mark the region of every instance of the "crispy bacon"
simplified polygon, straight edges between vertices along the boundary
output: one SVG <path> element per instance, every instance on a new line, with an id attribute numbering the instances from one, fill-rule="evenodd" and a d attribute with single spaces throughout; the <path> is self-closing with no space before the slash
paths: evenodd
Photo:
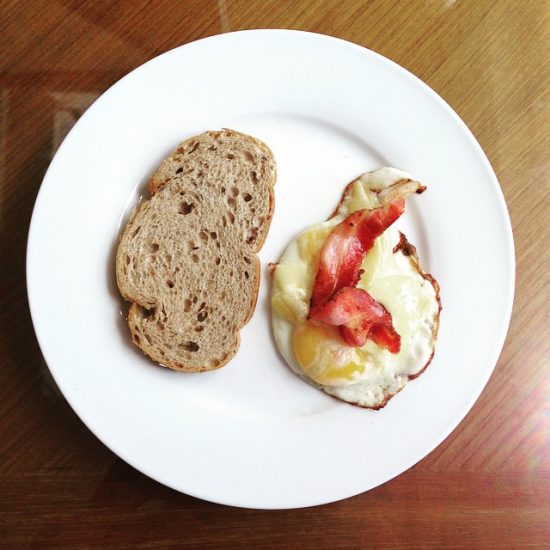
<path id="1" fill-rule="evenodd" d="M 362 347 L 368 339 L 393 353 L 400 352 L 400 335 L 393 329 L 391 314 L 365 290 L 356 288 L 362 274 L 361 266 L 364 256 L 373 246 L 376 238 L 398 219 L 404 210 L 405 197 L 413 193 L 422 193 L 426 188 L 411 180 L 403 180 L 381 191 L 378 196 L 382 206 L 371 210 L 365 209 L 354 212 L 334 228 L 325 242 L 321 251 L 319 267 L 313 287 L 308 318 L 339 327 L 340 334 L 347 344 L 354 347 Z"/>
<path id="2" fill-rule="evenodd" d="M 324 304 L 342 288 L 356 286 L 362 273 L 360 269 L 364 256 L 372 247 L 376 238 L 382 234 L 404 211 L 404 198 L 398 197 L 393 201 L 381 207 L 370 210 L 366 209 L 355 211 L 334 228 L 325 242 L 321 251 L 319 268 L 313 288 L 311 300 L 311 307 Z"/>
<path id="3" fill-rule="evenodd" d="M 416 257 L 416 247 L 410 243 L 402 232 L 399 232 L 399 242 L 394 246 L 393 251 L 394 254 L 400 251 L 404 256 L 409 256 Z"/>
<path id="4" fill-rule="evenodd" d="M 369 338 L 380 346 L 394 353 L 398 352 L 400 348 L 400 336 L 393 328 L 391 314 L 365 290 L 349 286 L 341 289 L 324 304 L 315 306 L 310 309 L 310 318 L 338 327 L 340 334 L 346 343 L 353 347 L 362 347 Z"/>
<path id="5" fill-rule="evenodd" d="M 385 325 L 379 324 L 372 327 L 366 339 L 370 338 L 379 346 L 386 349 L 392 353 L 397 353 L 400 351 L 401 337 L 394 328 L 390 321 L 390 325 Z"/>
<path id="6" fill-rule="evenodd" d="M 339 327 L 340 334 L 347 344 L 354 347 L 362 347 L 369 338 L 394 354 L 400 351 L 400 337 L 393 327 L 390 313 L 365 290 L 356 288 L 362 274 L 361 266 L 364 256 L 373 246 L 376 238 L 398 219 L 404 210 L 405 197 L 413 193 L 423 193 L 426 188 L 414 180 L 405 179 L 383 189 L 375 190 L 382 206 L 371 210 L 365 209 L 354 212 L 332 230 L 321 251 L 319 267 L 313 287 L 308 318 Z"/>

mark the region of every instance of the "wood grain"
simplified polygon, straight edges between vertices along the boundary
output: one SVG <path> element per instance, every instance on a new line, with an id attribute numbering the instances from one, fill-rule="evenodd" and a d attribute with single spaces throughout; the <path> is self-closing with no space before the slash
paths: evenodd
<path id="1" fill-rule="evenodd" d="M 550 3 L 544 0 L 341 1 L 222 0 L 85 2 L 74 0 L 3 1 L 0 7 L 0 297 L 0 547 L 234 547 L 458 548 L 543 547 L 550 541 L 550 340 L 549 336 L 550 146 Z M 235 509 L 204 502 L 169 490 L 132 469 L 106 449 L 79 421 L 53 383 L 36 342 L 28 309 L 25 286 L 25 247 L 31 212 L 44 172 L 65 133 L 96 96 L 133 68 L 165 50 L 205 36 L 234 30 L 267 27 L 302 29 L 334 35 L 371 48 L 411 70 L 445 98 L 474 132 L 498 175 L 512 218 L 517 259 L 517 284 L 513 318 L 504 350 L 489 384 L 468 416 L 447 440 L 419 464 L 397 478 L 368 493 L 330 505 L 296 511 L 260 511 Z"/>

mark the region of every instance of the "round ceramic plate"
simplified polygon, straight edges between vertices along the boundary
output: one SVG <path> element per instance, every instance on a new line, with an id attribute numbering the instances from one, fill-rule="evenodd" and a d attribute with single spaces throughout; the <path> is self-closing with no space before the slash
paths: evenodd
<path id="1" fill-rule="evenodd" d="M 487 382 L 501 351 L 510 318 L 514 285 L 514 250 L 509 219 L 498 181 L 480 147 L 459 117 L 426 85 L 398 65 L 362 47 L 329 37 L 296 31 L 260 30 L 215 36 L 171 50 L 131 72 L 100 97 L 82 117 L 61 146 L 44 179 L 33 214 L 28 245 L 28 291 L 34 325 L 43 354 L 60 389 L 85 424 L 117 455 L 149 476 L 177 490 L 211 501 L 244 507 L 287 508 L 321 504 L 358 494 L 397 476 L 432 451 L 466 415 Z M 241 349 L 224 369 L 204 374 L 181 374 L 153 365 L 130 341 L 114 276 L 114 256 L 121 225 L 145 188 L 144 183 L 160 162 L 181 140 L 204 131 L 226 127 L 249 133 L 268 143 L 278 163 L 275 216 L 261 255 L 263 279 L 253 320 L 242 330 Z M 412 198 L 400 224 L 419 251 L 424 267 L 440 281 L 443 307 L 435 360 L 420 378 L 409 383 L 382 411 L 363 410 L 337 401 L 302 382 L 280 359 L 271 336 L 268 261 L 276 261 L 291 238 L 302 229 L 329 216 L 347 183 L 361 173 L 388 165 L 406 169 L 429 188 L 423 195 Z"/>

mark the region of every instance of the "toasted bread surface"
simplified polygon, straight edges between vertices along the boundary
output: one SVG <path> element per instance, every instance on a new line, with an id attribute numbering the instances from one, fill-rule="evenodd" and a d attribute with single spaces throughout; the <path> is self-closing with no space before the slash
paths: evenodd
<path id="1" fill-rule="evenodd" d="M 260 265 L 257 255 L 267 235 L 274 208 L 273 188 L 276 178 L 275 160 L 269 148 L 256 138 L 230 130 L 206 132 L 183 142 L 160 166 L 149 180 L 150 198 L 141 203 L 122 234 L 116 255 L 116 278 L 121 295 L 131 303 L 128 314 L 128 322 L 132 339 L 150 358 L 164 366 L 180 371 L 195 372 L 213 370 L 226 364 L 236 353 L 240 344 L 239 331 L 251 317 L 255 307 L 260 279 Z"/>

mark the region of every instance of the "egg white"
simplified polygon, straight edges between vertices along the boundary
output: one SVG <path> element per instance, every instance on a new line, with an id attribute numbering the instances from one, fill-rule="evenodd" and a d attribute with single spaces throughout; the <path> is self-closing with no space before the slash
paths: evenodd
<path id="1" fill-rule="evenodd" d="M 403 179 L 413 179 L 410 175 L 394 168 L 383 168 L 362 176 L 350 186 L 335 215 L 327 221 L 308 228 L 290 243 L 280 259 L 274 272 L 272 290 L 272 327 L 275 341 L 282 356 L 291 369 L 312 385 L 341 400 L 369 408 L 380 408 L 412 378 L 419 374 L 430 361 L 434 351 L 439 318 L 439 297 L 431 281 L 423 277 L 413 257 L 392 250 L 399 241 L 399 232 L 392 226 L 379 237 L 363 261 L 364 272 L 357 286 L 366 290 L 391 313 L 394 326 L 401 337 L 401 351 L 395 355 L 369 340 L 361 349 L 351 348 L 331 332 L 325 339 L 321 329 L 311 328 L 312 323 L 306 322 L 312 286 L 317 272 L 319 252 L 331 229 L 356 210 L 379 207 L 377 192 Z M 309 362 L 306 370 L 300 366 L 296 352 L 305 348 L 308 353 L 300 352 L 301 357 L 313 355 L 320 358 L 313 368 Z M 333 369 L 324 365 L 334 365 L 333 357 L 351 367 L 343 370 Z M 302 346 L 296 343 L 305 341 L 302 334 L 307 334 L 310 342 L 319 343 L 314 346 Z M 324 327 L 336 333 L 336 328 Z"/>

